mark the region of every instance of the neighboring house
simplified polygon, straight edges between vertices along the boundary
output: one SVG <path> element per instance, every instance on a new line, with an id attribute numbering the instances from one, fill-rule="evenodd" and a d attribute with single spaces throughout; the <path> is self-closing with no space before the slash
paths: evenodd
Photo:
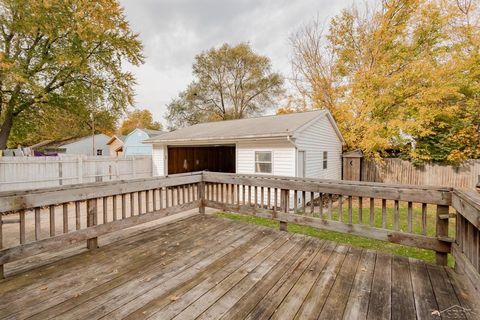
<path id="1" fill-rule="evenodd" d="M 109 148 L 106 143 L 110 140 L 110 137 L 104 134 L 98 134 L 94 136 L 87 136 L 79 138 L 75 138 L 62 141 L 45 141 L 30 147 L 34 150 L 42 152 L 47 155 L 52 154 L 61 154 L 84 155 L 109 156 Z"/>
<path id="2" fill-rule="evenodd" d="M 145 144 L 142 142 L 148 139 L 166 133 L 161 131 L 147 129 L 137 128 L 134 130 L 125 137 L 124 142 L 123 149 L 124 155 L 152 155 L 152 146 L 148 144 Z"/>
<path id="3" fill-rule="evenodd" d="M 144 142 L 153 145 L 153 169 L 154 175 L 161 176 L 172 174 L 206 170 L 220 172 L 228 172 L 244 174 L 270 174 L 274 175 L 334 179 L 341 180 L 342 155 L 344 141 L 332 116 L 327 110 L 319 110 L 307 112 L 237 120 L 223 121 L 199 124 L 184 128 L 149 139 Z"/>
<path id="4" fill-rule="evenodd" d="M 120 135 L 113 135 L 107 143 L 107 144 L 109 148 L 109 155 L 114 156 L 119 156 L 123 155 L 124 139 L 125 141 L 126 136 Z"/>

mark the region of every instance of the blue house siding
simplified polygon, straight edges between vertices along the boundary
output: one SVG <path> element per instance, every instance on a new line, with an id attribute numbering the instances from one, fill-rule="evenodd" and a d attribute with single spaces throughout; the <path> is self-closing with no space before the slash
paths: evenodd
<path id="1" fill-rule="evenodd" d="M 124 145 L 124 155 L 152 155 L 152 151 L 153 149 L 151 144 L 143 144 L 142 142 L 150 137 L 146 132 L 138 128 L 133 131 L 125 138 Z"/>
<path id="2" fill-rule="evenodd" d="M 102 156 L 109 156 L 109 149 L 107 143 L 110 137 L 104 134 L 96 134 L 95 137 L 95 154 L 92 153 L 93 149 L 93 141 L 92 136 L 88 136 L 84 138 L 74 142 L 62 145 L 58 148 L 65 150 L 65 154 L 72 154 L 87 155 L 91 156 L 92 155 L 96 155 L 101 153 Z"/>

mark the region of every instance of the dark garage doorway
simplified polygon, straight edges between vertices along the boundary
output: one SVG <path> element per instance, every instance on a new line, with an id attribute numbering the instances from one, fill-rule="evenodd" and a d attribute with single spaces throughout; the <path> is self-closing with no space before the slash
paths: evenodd
<path id="1" fill-rule="evenodd" d="M 218 172 L 235 173 L 235 146 L 197 146 L 193 147 L 179 146 L 168 146 L 168 174 L 173 174 L 207 170 L 208 171 Z"/>

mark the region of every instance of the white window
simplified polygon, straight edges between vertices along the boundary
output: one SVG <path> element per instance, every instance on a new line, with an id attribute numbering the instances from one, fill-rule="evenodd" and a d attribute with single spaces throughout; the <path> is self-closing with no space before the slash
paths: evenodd
<path id="1" fill-rule="evenodd" d="M 327 169 L 328 165 L 328 153 L 329 152 L 325 151 L 323 153 L 323 169 Z"/>
<path id="2" fill-rule="evenodd" d="M 103 152 L 103 150 L 101 149 L 97 149 L 96 152 L 97 157 L 98 156 L 102 156 Z"/>
<path id="3" fill-rule="evenodd" d="M 256 151 L 255 154 L 255 172 L 258 173 L 272 173 L 272 152 L 270 151 Z"/>

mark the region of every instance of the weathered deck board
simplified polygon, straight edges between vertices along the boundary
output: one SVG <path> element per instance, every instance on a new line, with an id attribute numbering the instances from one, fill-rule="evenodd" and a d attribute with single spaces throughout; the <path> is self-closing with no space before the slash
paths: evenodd
<path id="1" fill-rule="evenodd" d="M 221 319 L 284 319 L 353 318 L 357 319 L 416 318 L 440 319 L 438 312 L 457 305 L 471 310 L 464 318 L 475 319 L 479 298 L 465 285 L 462 277 L 451 270 L 414 260 L 348 246 L 209 216 L 201 215 L 161 226 L 147 228 L 142 231 L 122 231 L 125 237 L 118 235 L 93 252 L 76 251 L 71 255 L 53 263 L 53 256 L 43 255 L 49 264 L 43 264 L 40 258 L 29 259 L 30 269 L 35 261 L 40 267 L 20 272 L 12 272 L 7 279 L 0 281 L 0 319 L 73 319 L 98 319 L 104 317 L 110 319 Z M 448 319 L 449 313 L 444 312 L 441 318 Z"/>

